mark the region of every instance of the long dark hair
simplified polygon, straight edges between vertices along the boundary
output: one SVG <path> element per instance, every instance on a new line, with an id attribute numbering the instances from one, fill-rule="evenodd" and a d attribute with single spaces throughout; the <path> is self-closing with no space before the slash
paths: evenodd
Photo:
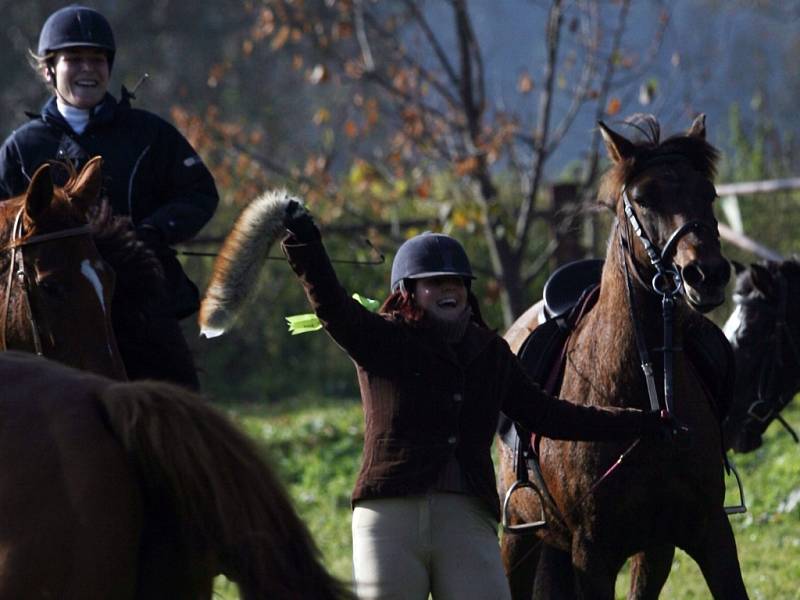
<path id="1" fill-rule="evenodd" d="M 400 288 L 390 294 L 383 303 L 378 312 L 382 314 L 391 315 L 402 319 L 409 323 L 416 324 L 424 320 L 425 316 L 425 311 L 415 302 L 413 293 L 404 286 L 400 286 Z M 468 288 L 467 302 L 471 309 L 472 313 L 471 320 L 481 327 L 489 329 L 488 325 L 484 321 L 481 314 L 479 304 L 477 299 L 467 284 Z"/>

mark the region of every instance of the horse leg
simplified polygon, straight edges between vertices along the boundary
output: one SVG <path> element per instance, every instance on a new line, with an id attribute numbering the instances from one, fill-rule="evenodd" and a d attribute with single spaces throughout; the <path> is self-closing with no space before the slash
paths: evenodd
<path id="1" fill-rule="evenodd" d="M 586 536 L 573 532 L 572 559 L 575 583 L 575 592 L 572 597 L 583 600 L 614 600 L 616 578 L 627 557 L 614 553 L 612 548 L 595 546 Z"/>
<path id="2" fill-rule="evenodd" d="M 631 580 L 628 600 L 657 600 L 669 574 L 674 556 L 675 547 L 671 545 L 660 545 L 651 547 L 633 556 L 630 561 L 631 569 Z"/>
<path id="3" fill-rule="evenodd" d="M 683 548 L 697 563 L 715 600 L 747 600 L 748 595 L 743 581 L 733 533 L 728 519 L 724 512 L 719 511 L 716 516 L 708 525 L 701 539 L 694 540 Z"/>
<path id="4" fill-rule="evenodd" d="M 548 545 L 543 545 L 535 580 L 533 595 L 535 600 L 576 598 L 575 586 L 575 576 L 570 553 Z"/>
<path id="5" fill-rule="evenodd" d="M 504 533 L 501 542 L 501 555 L 513 600 L 531 600 L 534 579 L 542 548 L 542 542 L 534 536 Z"/>

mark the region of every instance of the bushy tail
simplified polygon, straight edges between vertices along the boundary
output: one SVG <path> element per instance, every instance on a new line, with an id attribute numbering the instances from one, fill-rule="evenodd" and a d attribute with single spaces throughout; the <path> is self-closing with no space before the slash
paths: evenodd
<path id="1" fill-rule="evenodd" d="M 304 524 L 297 515 L 283 486 L 260 455 L 254 443 L 235 426 L 230 419 L 197 395 L 169 384 L 143 381 L 110 385 L 101 397 L 111 430 L 123 446 L 140 477 L 145 495 L 151 505 L 168 506 L 193 548 L 212 552 L 222 564 L 226 574 L 239 585 L 244 598 L 308 598 L 335 600 L 350 598 L 345 586 L 330 576 L 321 564 L 317 547 Z"/>
<path id="2" fill-rule="evenodd" d="M 298 200 L 290 196 L 286 190 L 275 190 L 266 192 L 252 201 L 241 213 L 227 237 L 214 264 L 213 273 L 200 308 L 199 319 L 201 334 L 207 337 L 215 337 L 222 334 L 231 326 L 253 287 L 259 272 L 272 245 L 285 231 L 282 224 L 286 205 L 292 200 Z"/>

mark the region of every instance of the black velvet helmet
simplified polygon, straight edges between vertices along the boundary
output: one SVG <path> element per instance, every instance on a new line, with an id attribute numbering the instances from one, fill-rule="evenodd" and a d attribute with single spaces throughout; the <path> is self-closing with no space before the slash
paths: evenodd
<path id="1" fill-rule="evenodd" d="M 468 280 L 474 279 L 470 263 L 463 247 L 458 241 L 448 235 L 429 232 L 425 232 L 410 239 L 403 243 L 398 250 L 393 261 L 391 275 L 391 291 L 397 291 L 403 280 L 449 275 L 460 276 Z"/>
<path id="2" fill-rule="evenodd" d="M 102 14 L 95 10 L 87 7 L 72 5 L 53 12 L 45 22 L 40 32 L 37 53 L 40 57 L 55 51 L 75 47 L 96 47 L 104 50 L 108 53 L 109 70 L 113 63 L 116 47 L 112 29 L 108 21 Z"/>

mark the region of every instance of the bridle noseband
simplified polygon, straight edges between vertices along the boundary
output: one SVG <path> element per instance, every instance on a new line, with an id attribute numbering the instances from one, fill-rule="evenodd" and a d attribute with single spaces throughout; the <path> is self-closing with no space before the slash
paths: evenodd
<path id="1" fill-rule="evenodd" d="M 32 236 L 24 238 L 22 218 L 24 211 L 24 207 L 17 212 L 14 222 L 10 241 L 2 250 L 11 252 L 6 288 L 6 293 L 2 307 L 0 333 L 0 351 L 7 350 L 7 323 L 11 293 L 15 276 L 21 287 L 23 297 L 31 327 L 35 353 L 39 356 L 43 356 L 41 338 L 30 300 L 31 281 L 26 272 L 23 251 L 23 247 L 31 245 L 45 243 L 65 238 L 87 235 L 92 235 L 94 229 L 88 224 L 72 228 Z"/>

